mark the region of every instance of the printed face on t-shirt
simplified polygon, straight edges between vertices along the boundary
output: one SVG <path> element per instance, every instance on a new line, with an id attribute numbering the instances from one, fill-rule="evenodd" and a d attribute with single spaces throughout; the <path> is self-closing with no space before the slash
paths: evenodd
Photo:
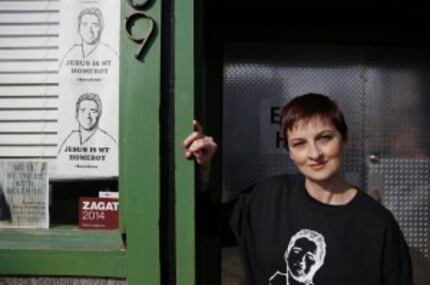
<path id="1" fill-rule="evenodd" d="M 287 262 L 291 273 L 295 278 L 301 279 L 305 277 L 310 273 L 312 268 L 316 263 L 316 259 L 317 247 L 315 243 L 311 241 L 306 238 L 299 238 L 295 243 L 288 254 Z"/>

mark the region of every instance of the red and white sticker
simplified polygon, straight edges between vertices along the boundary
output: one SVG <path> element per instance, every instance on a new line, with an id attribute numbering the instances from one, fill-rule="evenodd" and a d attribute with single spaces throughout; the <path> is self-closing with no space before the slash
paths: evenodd
<path id="1" fill-rule="evenodd" d="M 80 197 L 79 202 L 79 227 L 83 229 L 118 229 L 118 217 L 119 203 L 118 199 L 110 198 L 83 197 L 82 197 Z"/>

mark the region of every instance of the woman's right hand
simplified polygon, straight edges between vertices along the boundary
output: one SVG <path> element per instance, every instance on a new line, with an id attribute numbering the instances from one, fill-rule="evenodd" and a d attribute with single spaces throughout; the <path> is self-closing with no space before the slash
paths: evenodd
<path id="1" fill-rule="evenodd" d="M 211 166 L 212 160 L 215 153 L 217 149 L 217 145 L 211 136 L 207 136 L 203 133 L 203 129 L 200 123 L 194 120 L 193 123 L 194 132 L 185 139 L 182 144 L 184 148 L 184 157 L 187 159 L 194 159 L 199 167 L 199 171 L 200 179 L 203 185 L 207 185 L 209 183 Z"/>

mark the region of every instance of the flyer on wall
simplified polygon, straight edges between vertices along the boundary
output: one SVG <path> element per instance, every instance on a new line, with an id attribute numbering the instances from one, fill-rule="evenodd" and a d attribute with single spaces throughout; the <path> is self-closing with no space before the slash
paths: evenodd
<path id="1" fill-rule="evenodd" d="M 58 148 L 55 178 L 82 178 L 113 177 L 118 176 L 119 91 L 119 41 L 120 19 L 120 1 L 114 0 L 99 0 L 89 1 L 61 0 L 60 4 L 59 75 L 59 89 Z"/>
<path id="2" fill-rule="evenodd" d="M 49 228 L 49 187 L 47 165 L 47 161 L 13 161 L 5 160 L 0 162 L 0 228 Z"/>

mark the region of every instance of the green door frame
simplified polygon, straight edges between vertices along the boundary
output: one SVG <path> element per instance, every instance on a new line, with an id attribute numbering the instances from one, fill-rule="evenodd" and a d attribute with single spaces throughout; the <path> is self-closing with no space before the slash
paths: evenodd
<path id="1" fill-rule="evenodd" d="M 128 1 L 122 0 L 122 14 L 121 19 L 125 19 L 136 12 L 143 12 L 155 22 L 154 29 L 150 39 L 147 43 L 140 59 L 136 59 L 134 55 L 141 45 L 129 39 L 123 26 L 121 30 L 120 115 L 120 175 L 119 184 L 120 188 L 121 222 L 121 230 L 126 233 L 127 246 L 126 255 L 127 285 L 155 285 L 160 284 L 160 251 L 159 240 L 160 198 L 160 123 L 159 118 L 161 75 L 161 45 L 160 40 L 161 28 L 161 0 L 150 1 L 139 11 L 130 6 Z M 135 26 L 132 31 L 139 35 L 143 35 L 148 26 L 140 26 L 137 21 Z M 146 21 L 140 17 L 139 21 Z"/>
<path id="2" fill-rule="evenodd" d="M 184 159 L 183 154 L 182 141 L 192 130 L 192 121 L 194 116 L 195 70 L 194 27 L 194 0 L 182 1 L 175 1 L 174 54 L 174 78 L 175 82 L 174 95 L 174 122 L 175 127 L 174 131 L 175 166 L 175 202 L 176 256 L 176 285 L 195 285 L 195 225 L 194 221 L 195 199 L 194 170 L 194 164 Z"/>

